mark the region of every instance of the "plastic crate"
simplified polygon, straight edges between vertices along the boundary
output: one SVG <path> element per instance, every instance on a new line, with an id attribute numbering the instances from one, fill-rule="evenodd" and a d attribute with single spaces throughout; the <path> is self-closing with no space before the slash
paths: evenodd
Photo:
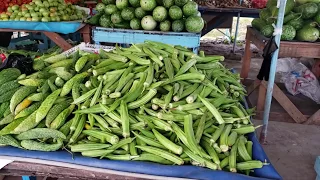
<path id="1" fill-rule="evenodd" d="M 112 170 L 120 175 L 125 173 L 144 174 L 154 176 L 158 176 L 169 178 L 169 177 L 178 178 L 198 179 L 207 180 L 223 180 L 227 179 L 248 180 L 252 180 L 273 179 L 280 180 L 282 179 L 271 163 L 260 169 L 256 169 L 251 174 L 252 176 L 222 171 L 216 171 L 206 168 L 189 165 L 184 165 L 180 166 L 174 165 L 164 165 L 148 162 L 126 161 L 109 160 L 103 159 L 84 157 L 77 153 L 75 153 L 73 157 L 69 152 L 65 151 L 50 152 L 30 151 L 12 147 L 0 147 L 0 156 L 7 157 L 19 157 L 26 158 L 30 160 L 39 159 L 45 164 L 51 165 L 59 162 L 66 164 L 70 164 L 84 166 L 88 167 L 99 168 L 99 172 L 103 171 L 103 169 Z M 270 162 L 267 156 L 255 135 L 255 133 L 248 134 L 248 139 L 253 142 L 253 159 Z M 113 46 L 102 46 L 83 43 L 65 52 L 63 52 L 69 56 L 78 49 L 90 52 L 97 52 L 101 48 L 105 50 L 112 50 Z M 247 109 L 249 107 L 244 99 L 244 105 Z M 24 161 L 20 158 L 16 158 L 20 161 Z M 235 72 L 233 68 L 231 72 Z"/>
<path id="2" fill-rule="evenodd" d="M 147 40 L 156 41 L 174 45 L 179 45 L 187 47 L 192 49 L 194 53 L 197 53 L 200 45 L 200 40 L 201 34 L 181 32 L 169 32 L 151 31 L 135 30 L 117 29 L 97 27 L 92 28 L 93 34 L 92 32 L 93 41 L 97 44 L 106 43 L 110 43 L 129 44 L 142 43 Z"/>

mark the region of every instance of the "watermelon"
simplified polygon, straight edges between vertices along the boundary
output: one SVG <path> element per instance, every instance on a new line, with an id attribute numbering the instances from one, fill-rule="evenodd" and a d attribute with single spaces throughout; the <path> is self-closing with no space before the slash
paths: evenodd
<path id="1" fill-rule="evenodd" d="M 111 20 L 113 24 L 117 24 L 122 22 L 123 20 L 120 12 L 118 11 L 114 13 L 111 15 Z"/>
<path id="2" fill-rule="evenodd" d="M 99 24 L 103 27 L 111 27 L 112 23 L 109 15 L 102 15 L 99 20 Z"/>
<path id="3" fill-rule="evenodd" d="M 184 29 L 184 21 L 182 20 L 175 20 L 174 22 L 173 20 L 172 26 L 172 30 L 175 32 L 182 32 Z"/>
<path id="4" fill-rule="evenodd" d="M 271 37 L 272 36 L 274 31 L 274 27 L 271 25 L 266 25 L 260 29 L 262 30 L 260 31 L 263 36 L 267 37 Z"/>
<path id="5" fill-rule="evenodd" d="M 157 23 L 153 18 L 152 16 L 148 15 L 144 17 L 143 17 L 141 21 L 141 25 L 144 30 L 148 30 L 150 31 L 155 29 L 157 25 Z"/>
<path id="6" fill-rule="evenodd" d="M 128 0 L 116 0 L 116 7 L 120 10 L 121 10 L 129 6 L 129 4 Z"/>
<path id="7" fill-rule="evenodd" d="M 185 22 L 186 29 L 188 32 L 195 33 L 200 33 L 204 27 L 204 19 L 203 21 L 202 17 L 196 16 L 191 16 L 186 19 L 186 24 Z"/>
<path id="8" fill-rule="evenodd" d="M 103 3 L 98 3 L 96 6 L 96 10 L 101 13 L 102 12 L 104 12 L 105 6 Z"/>
<path id="9" fill-rule="evenodd" d="M 140 5 L 143 10 L 148 11 L 152 11 L 157 5 L 156 0 L 140 0 Z"/>
<path id="10" fill-rule="evenodd" d="M 293 26 L 288 25 L 284 25 L 282 29 L 282 31 L 281 40 L 285 40 L 289 41 L 294 39 L 296 35 L 296 31 Z"/>
<path id="11" fill-rule="evenodd" d="M 104 5 L 115 4 L 115 0 L 102 0 L 102 3 L 106 4 Z"/>
<path id="12" fill-rule="evenodd" d="M 180 6 L 178 7 L 182 7 L 190 0 L 175 0 L 175 5 Z"/>
<path id="13" fill-rule="evenodd" d="M 183 15 L 183 13 L 180 7 L 179 7 L 175 5 L 173 6 L 171 6 L 169 10 L 169 15 L 172 20 L 175 20 L 182 19 Z"/>
<path id="14" fill-rule="evenodd" d="M 115 4 L 110 4 L 106 6 L 104 10 L 105 14 L 110 15 L 114 13 L 118 10 Z"/>
<path id="15" fill-rule="evenodd" d="M 128 8 L 124 8 L 121 12 L 121 16 L 124 20 L 129 21 L 130 21 L 134 18 L 135 18 L 134 10 L 135 12 L 134 8 L 130 7 L 126 7 Z"/>
<path id="16" fill-rule="evenodd" d="M 170 7 L 174 5 L 174 0 L 163 0 L 163 5 L 164 7 L 169 9 Z"/>
<path id="17" fill-rule="evenodd" d="M 166 21 L 161 22 L 159 26 L 160 30 L 163 31 L 170 31 L 171 27 L 171 22 L 168 20 L 164 20 Z"/>
<path id="18" fill-rule="evenodd" d="M 135 30 L 137 30 L 141 29 L 141 20 L 137 18 L 135 18 L 131 20 L 130 23 L 130 27 Z"/>
<path id="19" fill-rule="evenodd" d="M 134 6 L 135 8 L 140 7 L 140 0 L 129 0 L 129 2 L 133 8 Z"/>
<path id="20" fill-rule="evenodd" d="M 188 17 L 192 15 L 196 15 L 198 12 L 198 4 L 196 2 L 190 1 L 188 3 L 184 5 L 182 11 L 183 9 L 183 14 L 187 17 Z"/>
<path id="21" fill-rule="evenodd" d="M 144 11 L 141 7 L 139 7 L 135 9 L 135 17 L 139 19 L 141 19 L 148 14 L 146 13 L 148 12 Z"/>
<path id="22" fill-rule="evenodd" d="M 156 7 L 153 11 L 153 16 L 154 20 L 158 22 L 162 22 L 162 21 L 166 20 L 167 16 L 167 14 L 168 14 L 166 9 L 162 6 L 160 6 Z"/>

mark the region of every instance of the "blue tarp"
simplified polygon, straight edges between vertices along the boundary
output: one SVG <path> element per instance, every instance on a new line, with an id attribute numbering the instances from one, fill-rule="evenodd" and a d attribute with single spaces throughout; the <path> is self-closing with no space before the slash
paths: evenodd
<path id="1" fill-rule="evenodd" d="M 60 33 L 64 34 L 68 34 L 76 32 L 81 26 L 82 24 L 83 23 L 74 21 L 70 22 L 40 22 L 12 21 L 0 21 L 0 28 L 8 29 L 25 30 L 44 31 Z"/>
<path id="2" fill-rule="evenodd" d="M 230 179 L 245 180 L 268 179 L 282 179 L 272 165 L 267 165 L 260 169 L 256 169 L 252 174 L 253 177 L 243 175 L 239 174 L 221 171 L 215 171 L 205 168 L 188 165 L 178 166 L 163 165 L 152 163 L 144 162 L 126 161 L 106 160 L 102 160 L 95 158 L 82 157 L 78 154 L 75 155 L 73 160 L 71 154 L 65 151 L 49 152 L 29 151 L 11 147 L 0 147 L 0 155 L 3 156 L 22 157 L 26 158 L 39 159 L 51 161 L 55 161 L 74 164 L 100 168 L 120 171 L 125 172 L 129 172 L 143 174 L 171 177 L 190 178 L 194 179 L 211 180 L 220 180 Z M 253 133 L 248 136 L 254 144 L 253 149 L 253 157 L 258 160 L 270 162 L 265 153 L 254 134 Z"/>

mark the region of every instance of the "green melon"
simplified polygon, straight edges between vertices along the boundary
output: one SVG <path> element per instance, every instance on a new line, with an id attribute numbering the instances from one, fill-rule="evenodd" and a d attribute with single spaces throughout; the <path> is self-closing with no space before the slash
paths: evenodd
<path id="1" fill-rule="evenodd" d="M 179 7 L 175 5 L 173 6 L 171 6 L 169 10 L 169 15 L 172 20 L 175 20 L 182 19 L 183 15 L 183 13 L 180 7 Z"/>
<path id="2" fill-rule="evenodd" d="M 124 8 L 121 12 L 121 16 L 124 20 L 129 21 L 131 21 L 134 17 L 135 19 L 135 12 L 134 14 L 135 9 L 131 7 L 126 7 L 128 8 Z"/>
<path id="3" fill-rule="evenodd" d="M 183 31 L 185 27 L 184 22 L 183 20 L 175 20 L 174 22 L 173 20 L 172 26 L 172 30 L 175 32 L 182 32 Z"/>
<path id="4" fill-rule="evenodd" d="M 156 0 L 140 0 L 140 5 L 143 10 L 148 11 L 152 11 L 157 5 Z"/>
<path id="5" fill-rule="evenodd" d="M 137 30 L 141 29 L 141 20 L 137 18 L 135 18 L 131 20 L 130 23 L 130 27 L 135 30 Z"/>
<path id="6" fill-rule="evenodd" d="M 156 7 L 153 11 L 153 17 L 155 21 L 160 22 L 161 22 L 167 19 L 167 15 L 168 13 L 166 9 L 162 6 L 160 6 Z"/>
<path id="7" fill-rule="evenodd" d="M 196 15 L 198 12 L 198 4 L 196 2 L 190 1 L 188 3 L 184 5 L 182 11 L 183 9 L 183 14 L 187 17 L 194 15 Z"/>
<path id="8" fill-rule="evenodd" d="M 186 24 L 185 22 L 186 29 L 188 32 L 195 33 L 200 33 L 204 27 L 204 19 L 203 21 L 202 17 L 196 16 L 191 16 L 186 19 Z"/>
<path id="9" fill-rule="evenodd" d="M 148 15 L 144 17 L 143 17 L 141 21 L 141 25 L 144 30 L 148 30 L 150 31 L 155 29 L 157 25 L 157 23 L 153 18 L 152 16 Z"/>
<path id="10" fill-rule="evenodd" d="M 121 10 L 129 6 L 129 1 L 127 0 L 116 0 L 116 5 L 119 10 Z"/>
<path id="11" fill-rule="evenodd" d="M 170 31 L 171 27 L 171 22 L 168 20 L 164 20 L 166 21 L 161 22 L 159 26 L 160 30 L 163 31 Z"/>
<path id="12" fill-rule="evenodd" d="M 139 7 L 135 9 L 135 17 L 139 19 L 141 19 L 148 14 L 146 13 L 148 12 L 144 11 L 141 7 Z"/>

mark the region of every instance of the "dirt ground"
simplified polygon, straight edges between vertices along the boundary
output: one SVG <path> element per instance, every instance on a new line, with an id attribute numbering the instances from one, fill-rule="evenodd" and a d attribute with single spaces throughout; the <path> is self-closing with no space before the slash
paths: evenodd
<path id="1" fill-rule="evenodd" d="M 314 164 L 317 156 L 320 156 L 320 145 L 319 141 L 320 127 L 311 125 L 304 125 L 289 123 L 278 122 L 270 121 L 268 126 L 267 145 L 262 145 L 269 158 L 272 164 L 279 173 L 283 178 L 285 180 L 315 180 L 316 174 L 314 168 Z M 262 121 L 258 120 L 255 120 L 255 124 L 262 124 Z M 260 132 L 258 129 L 257 136 Z"/>

